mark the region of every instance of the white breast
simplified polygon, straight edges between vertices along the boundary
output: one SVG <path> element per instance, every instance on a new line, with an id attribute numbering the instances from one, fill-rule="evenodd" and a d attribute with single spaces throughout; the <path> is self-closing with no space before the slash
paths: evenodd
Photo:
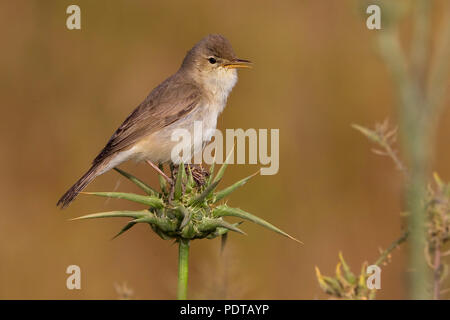
<path id="1" fill-rule="evenodd" d="M 227 98 L 237 81 L 237 73 L 236 69 L 231 69 L 219 68 L 203 76 L 202 83 L 203 81 L 203 87 L 207 90 L 211 103 L 210 107 L 216 109 L 219 115 L 222 111 L 226 104 Z"/>
<path id="2" fill-rule="evenodd" d="M 204 73 L 202 80 L 204 89 L 206 89 L 207 97 L 205 104 L 201 113 L 202 129 L 202 133 L 201 142 L 199 136 L 194 136 L 194 148 L 195 146 L 194 154 L 200 152 L 202 147 L 206 145 L 211 139 L 217 125 L 217 121 L 218 117 L 225 107 L 226 105 L 227 99 L 232 89 L 237 81 L 237 71 L 234 69 L 230 69 L 218 68 L 218 69 L 205 75 Z"/>
<path id="3" fill-rule="evenodd" d="M 206 111 L 204 115 L 203 134 L 203 141 L 209 141 L 217 125 L 217 118 L 226 106 L 227 99 L 232 89 L 237 81 L 237 71 L 233 69 L 218 68 L 218 69 L 205 76 L 203 79 L 204 87 L 208 92 L 209 102 L 206 107 Z"/>

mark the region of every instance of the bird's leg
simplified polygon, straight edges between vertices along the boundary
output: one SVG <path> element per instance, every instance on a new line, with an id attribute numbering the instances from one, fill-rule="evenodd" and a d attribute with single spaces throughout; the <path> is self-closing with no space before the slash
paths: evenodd
<path id="1" fill-rule="evenodd" d="M 170 163 L 169 166 L 171 174 L 172 183 L 170 187 L 169 198 L 168 196 L 169 202 L 170 204 L 173 199 L 174 199 L 175 184 L 176 178 L 176 170 L 179 167 L 175 167 L 173 163 Z"/>
<path id="2" fill-rule="evenodd" d="M 176 166 L 172 163 L 170 163 L 169 166 L 171 174 L 172 180 L 175 181 L 176 181 L 176 178 L 178 166 Z"/>
<path id="3" fill-rule="evenodd" d="M 171 185 L 173 185 L 173 181 L 161 170 L 160 170 L 158 166 L 153 163 L 152 161 L 148 160 L 145 161 L 150 165 L 150 166 L 156 170 L 158 174 L 159 174 Z"/>

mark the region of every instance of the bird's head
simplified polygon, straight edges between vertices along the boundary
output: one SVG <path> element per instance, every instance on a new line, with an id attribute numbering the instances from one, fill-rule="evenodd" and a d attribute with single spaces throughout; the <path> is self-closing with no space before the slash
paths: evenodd
<path id="1" fill-rule="evenodd" d="M 217 89 L 229 91 L 233 87 L 237 80 L 236 68 L 250 68 L 252 64 L 249 60 L 238 59 L 229 41 L 221 35 L 215 34 L 211 34 L 199 41 L 187 54 L 183 61 L 181 68 L 189 73 L 194 79 L 211 88 L 218 87 Z"/>

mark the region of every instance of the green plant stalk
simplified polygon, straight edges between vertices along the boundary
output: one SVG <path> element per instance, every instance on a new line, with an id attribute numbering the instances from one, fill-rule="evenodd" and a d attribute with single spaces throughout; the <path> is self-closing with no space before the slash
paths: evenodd
<path id="1" fill-rule="evenodd" d="M 178 279 L 177 300 L 187 300 L 188 271 L 189 247 L 189 240 L 181 239 L 179 241 L 179 260 Z"/>
<path id="2" fill-rule="evenodd" d="M 411 161 L 411 174 L 409 183 L 406 190 L 406 201 L 409 214 L 408 224 L 410 233 L 409 254 L 410 265 L 413 271 L 410 275 L 410 297 L 413 299 L 431 299 L 430 294 L 426 289 L 431 280 L 429 270 L 424 257 L 426 238 L 426 229 L 425 225 L 426 217 L 426 212 L 424 202 L 426 191 L 428 171 L 427 165 L 429 161 L 429 156 L 426 152 L 427 147 L 418 141 L 418 145 L 410 151 L 413 155 Z"/>
<path id="3" fill-rule="evenodd" d="M 404 98 L 404 108 L 402 117 L 406 120 L 403 134 L 405 148 L 405 152 L 410 164 L 411 170 L 409 184 L 406 189 L 406 200 L 410 215 L 408 221 L 410 234 L 409 259 L 413 271 L 410 277 L 410 296 L 414 299 L 430 299 L 431 295 L 426 288 L 431 281 L 430 273 L 423 255 L 426 244 L 426 213 L 425 202 L 430 163 L 433 152 L 431 145 L 431 138 L 436 130 L 431 121 L 435 115 L 430 105 L 429 94 L 426 90 L 426 74 L 428 58 L 430 54 L 429 46 L 430 34 L 430 2 L 426 0 L 419 0 L 413 10 L 414 28 L 413 50 L 411 56 L 412 65 L 409 76 L 412 80 L 409 84 L 410 90 L 415 91 L 415 95 L 411 93 L 415 103 L 408 104 Z"/>
<path id="4" fill-rule="evenodd" d="M 409 294 L 411 299 L 427 299 L 431 297 L 426 288 L 431 279 L 427 265 L 423 256 L 426 240 L 426 232 L 425 228 L 426 212 L 424 205 L 430 159 L 433 152 L 430 142 L 434 129 L 431 125 L 434 111 L 430 110 L 426 92 L 424 92 L 423 78 L 428 52 L 422 49 L 414 53 L 412 69 L 408 67 L 407 59 L 400 44 L 398 22 L 395 25 L 379 33 L 378 42 L 381 53 L 392 74 L 397 91 L 400 126 L 403 148 L 410 171 L 405 182 L 405 206 L 408 212 L 409 242 L 409 267 L 414 271 L 410 273 L 409 282 Z M 427 49 L 429 37 L 428 27 L 425 31 L 421 29 L 430 22 L 427 10 L 416 10 L 414 17 L 417 24 L 415 31 L 413 48 L 422 47 Z M 427 8 L 427 0 L 420 0 L 420 8 Z"/>

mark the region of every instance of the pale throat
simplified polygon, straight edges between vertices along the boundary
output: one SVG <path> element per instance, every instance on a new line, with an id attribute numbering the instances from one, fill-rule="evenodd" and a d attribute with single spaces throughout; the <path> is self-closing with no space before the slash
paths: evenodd
<path id="1" fill-rule="evenodd" d="M 217 68 L 217 69 L 202 75 L 201 80 L 202 85 L 208 94 L 210 102 L 210 107 L 212 112 L 217 112 L 217 116 L 222 112 L 226 104 L 227 99 L 232 89 L 235 85 L 237 81 L 237 69 L 228 69 L 221 67 Z"/>
<path id="2" fill-rule="evenodd" d="M 220 67 L 217 69 L 203 74 L 201 78 L 201 82 L 204 90 L 206 91 L 208 98 L 204 109 L 202 118 L 203 134 L 202 138 L 204 142 L 210 141 L 213 133 L 216 128 L 218 116 L 223 110 L 225 108 L 228 96 L 237 81 L 237 70 L 233 69 L 227 69 Z"/>

